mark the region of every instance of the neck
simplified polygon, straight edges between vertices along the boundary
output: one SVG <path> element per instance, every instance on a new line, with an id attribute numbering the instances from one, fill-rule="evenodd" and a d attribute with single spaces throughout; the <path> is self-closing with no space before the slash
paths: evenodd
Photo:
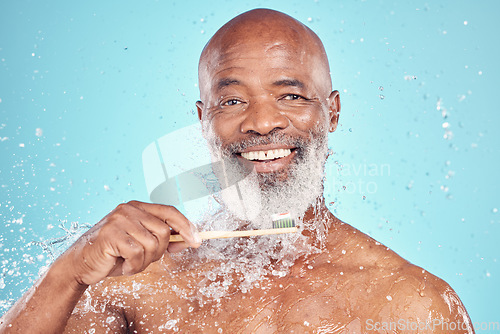
<path id="1" fill-rule="evenodd" d="M 324 197 L 321 194 L 308 209 L 305 213 L 302 222 L 304 229 L 301 233 L 308 237 L 312 244 L 320 247 L 321 248 L 323 247 L 327 238 L 330 228 L 334 222 L 339 220 L 330 212 L 326 206 Z"/>
<path id="2" fill-rule="evenodd" d="M 318 219 L 320 219 L 324 217 L 329 213 L 331 215 L 330 211 L 327 209 L 323 195 L 320 195 L 308 209 L 305 213 L 304 216 L 304 223 L 311 223 Z"/>

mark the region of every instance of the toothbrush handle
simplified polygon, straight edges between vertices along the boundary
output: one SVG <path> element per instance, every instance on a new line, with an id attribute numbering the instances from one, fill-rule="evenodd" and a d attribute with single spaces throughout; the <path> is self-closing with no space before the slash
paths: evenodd
<path id="1" fill-rule="evenodd" d="M 203 240 L 208 239 L 224 238 L 245 237 L 263 235 L 281 234 L 288 233 L 294 233 L 298 231 L 298 227 L 289 227 L 285 228 L 263 229 L 257 230 L 233 231 L 207 231 L 199 232 L 200 236 Z M 169 242 L 178 242 L 183 241 L 182 235 L 171 235 Z"/>

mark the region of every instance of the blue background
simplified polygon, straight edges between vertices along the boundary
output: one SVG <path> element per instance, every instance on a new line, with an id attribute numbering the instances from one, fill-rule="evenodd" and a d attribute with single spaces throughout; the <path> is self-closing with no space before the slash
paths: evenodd
<path id="1" fill-rule="evenodd" d="M 446 280 L 459 294 L 474 322 L 499 321 L 500 281 L 498 236 L 500 231 L 500 203 L 497 195 L 500 133 L 496 130 L 500 121 L 497 99 L 500 54 L 498 40 L 500 3 L 495 1 L 315 1 L 223 1 L 210 4 L 206 1 L 161 2 L 157 1 L 94 1 L 80 2 L 0 1 L 0 313 L 35 280 L 41 267 L 50 262 L 49 255 L 31 241 L 53 240 L 68 234 L 58 226 L 62 223 L 94 224 L 121 202 L 133 199 L 148 201 L 140 154 L 149 143 L 169 132 L 197 122 L 194 102 L 198 99 L 197 64 L 199 54 L 211 35 L 224 23 L 239 13 L 258 7 L 268 7 L 286 12 L 312 28 L 323 40 L 330 59 L 334 87 L 341 92 L 342 109 L 339 128 L 329 139 L 334 153 L 327 166 L 326 197 L 334 214 L 390 247 L 405 258 Z"/>

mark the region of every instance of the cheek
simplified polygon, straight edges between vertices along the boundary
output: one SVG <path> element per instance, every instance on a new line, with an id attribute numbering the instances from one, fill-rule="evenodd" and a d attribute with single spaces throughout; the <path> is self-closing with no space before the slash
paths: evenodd
<path id="1" fill-rule="evenodd" d="M 326 114 L 321 108 L 307 108 L 309 109 L 302 111 L 304 112 L 290 114 L 289 118 L 294 127 L 298 130 L 304 132 L 308 132 L 311 130 L 317 129 L 325 125 L 327 121 Z"/>
<path id="2" fill-rule="evenodd" d="M 234 115 L 228 115 L 220 114 L 214 116 L 211 121 L 214 134 L 220 138 L 224 142 L 231 141 L 232 138 L 238 136 L 240 128 L 240 120 Z"/>

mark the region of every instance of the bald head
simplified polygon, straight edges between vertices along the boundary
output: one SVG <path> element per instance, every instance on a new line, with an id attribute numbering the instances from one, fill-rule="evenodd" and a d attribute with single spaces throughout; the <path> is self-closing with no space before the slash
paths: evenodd
<path id="1" fill-rule="evenodd" d="M 274 51 L 281 54 L 285 57 L 297 58 L 303 66 L 311 66 L 310 70 L 314 71 L 313 76 L 321 82 L 323 93 L 328 95 L 331 90 L 331 81 L 327 56 L 322 43 L 318 36 L 310 29 L 295 19 L 283 13 L 267 9 L 255 9 L 239 15 L 231 20 L 218 30 L 205 47 L 201 55 L 199 65 L 199 82 L 201 99 L 205 101 L 207 84 L 210 80 L 215 68 L 220 70 L 220 65 L 227 57 L 235 57 L 239 52 L 243 58 L 250 51 L 260 51 L 263 57 Z"/>
<path id="2" fill-rule="evenodd" d="M 280 202 L 293 209 L 303 206 L 299 211 L 305 212 L 311 201 L 321 195 L 323 168 L 328 152 L 328 132 L 333 132 L 338 122 L 340 104 L 337 90 L 332 92 L 328 61 L 323 45 L 315 33 L 296 20 L 282 13 L 265 9 L 257 9 L 239 15 L 219 29 L 203 50 L 199 65 L 199 84 L 201 100 L 197 102 L 198 115 L 213 157 L 227 159 L 227 164 L 237 169 L 248 163 L 255 168 L 264 203 L 270 204 L 268 212 L 278 209 Z"/>

